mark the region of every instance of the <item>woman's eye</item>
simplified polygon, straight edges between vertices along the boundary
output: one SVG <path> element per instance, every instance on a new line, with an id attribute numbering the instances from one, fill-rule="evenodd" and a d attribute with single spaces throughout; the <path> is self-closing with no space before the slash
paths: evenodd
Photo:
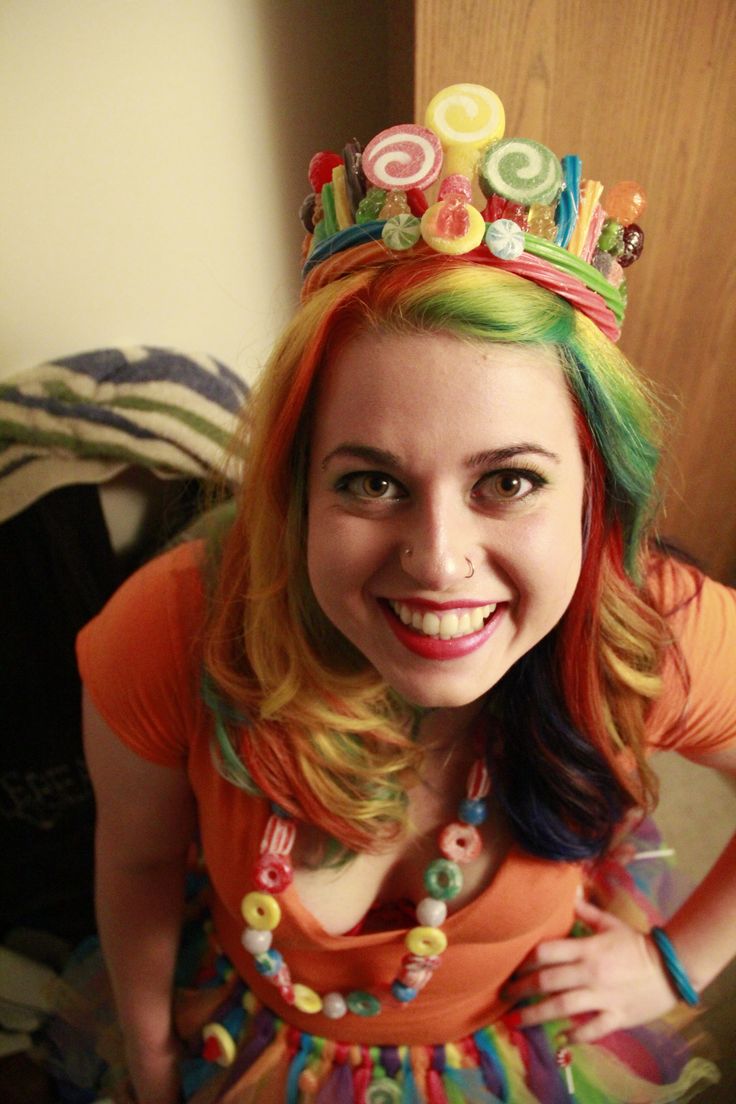
<path id="1" fill-rule="evenodd" d="M 361 499 L 392 499 L 401 497 L 400 489 L 393 479 L 380 472 L 357 472 L 344 477 L 338 482 L 337 489 Z"/>
<path id="2" fill-rule="evenodd" d="M 477 483 L 477 496 L 486 499 L 492 499 L 504 501 L 518 500 L 525 498 L 544 484 L 545 480 L 536 473 L 511 469 L 490 473 Z"/>

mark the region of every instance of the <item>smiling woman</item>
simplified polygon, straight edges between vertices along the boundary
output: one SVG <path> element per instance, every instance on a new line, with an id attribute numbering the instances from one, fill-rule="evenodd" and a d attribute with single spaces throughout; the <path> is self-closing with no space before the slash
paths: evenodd
<path id="1" fill-rule="evenodd" d="M 580 569 L 584 468 L 576 433 L 574 409 L 554 350 L 480 344 L 445 334 L 402 335 L 367 332 L 348 342 L 323 373 L 315 409 L 308 494 L 307 563 L 311 588 L 322 611 L 395 690 L 410 701 L 429 707 L 458 706 L 477 700 L 559 621 L 574 592 Z M 384 466 L 374 471 L 359 467 L 369 456 Z"/>
<path id="2" fill-rule="evenodd" d="M 87 756 L 98 796 L 98 909 L 133 1084 L 141 1100 L 169 1104 L 651 1104 L 690 1099 L 717 1071 L 689 1047 L 674 1025 L 733 954 L 734 848 L 666 923 L 637 860 L 660 852 L 625 833 L 655 803 L 649 752 L 662 747 L 732 770 L 736 760 L 735 595 L 661 552 L 655 531 L 659 417 L 643 385 L 614 343 L 625 304 L 611 253 L 597 267 L 521 228 L 518 202 L 493 193 L 484 216 L 490 224 L 486 249 L 477 237 L 481 215 L 468 213 L 470 191 L 453 172 L 427 212 L 411 187 L 399 197 L 393 179 L 414 150 L 434 163 L 440 139 L 426 128 L 400 128 L 396 166 L 370 155 L 367 192 L 358 150 L 318 155 L 303 302 L 255 389 L 238 446 L 246 461 L 234 519 L 220 542 L 184 544 L 142 569 L 79 638 L 80 663 L 87 689 Z M 213 927 L 180 960 L 178 977 L 189 987 L 171 1014 L 185 858 L 196 829 L 211 886 Z M 494 110 L 472 132 L 500 159 L 498 97 L 469 85 L 430 113 L 442 135 L 462 133 L 467 104 Z M 566 205 L 559 233 L 587 212 L 597 243 L 604 217 Z M 547 177 L 562 181 L 563 168 L 539 146 Z"/>

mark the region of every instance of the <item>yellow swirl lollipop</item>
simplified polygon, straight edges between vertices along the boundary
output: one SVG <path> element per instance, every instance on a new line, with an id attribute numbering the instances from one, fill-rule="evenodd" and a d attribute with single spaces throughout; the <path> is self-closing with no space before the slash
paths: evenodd
<path id="1" fill-rule="evenodd" d="M 460 173 L 471 178 L 479 150 L 502 137 L 505 129 L 505 115 L 503 105 L 496 94 L 483 86 L 475 84 L 456 84 L 443 89 L 434 96 L 427 107 L 425 119 L 426 125 L 433 130 L 442 144 L 444 154 L 443 175 Z"/>

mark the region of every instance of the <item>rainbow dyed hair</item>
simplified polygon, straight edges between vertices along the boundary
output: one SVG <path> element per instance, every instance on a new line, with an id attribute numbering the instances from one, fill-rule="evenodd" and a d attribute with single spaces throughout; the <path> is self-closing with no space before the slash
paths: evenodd
<path id="1" fill-rule="evenodd" d="M 307 464 L 316 383 L 323 365 L 359 332 L 448 333 L 466 340 L 556 347 L 576 409 L 582 451 L 587 467 L 583 570 L 571 604 L 556 629 L 519 662 L 492 691 L 503 723 L 515 738 L 492 747 L 497 796 L 507 809 L 519 841 L 536 855 L 575 859 L 601 850 L 624 812 L 653 798 L 653 784 L 643 757 L 645 709 L 659 689 L 658 667 L 668 633 L 648 599 L 643 579 L 656 498 L 659 421 L 647 390 L 616 346 L 567 301 L 515 275 L 437 256 L 358 270 L 314 292 L 297 312 L 254 391 L 243 421 L 245 472 L 235 519 L 222 550 L 206 644 L 205 662 L 209 685 L 242 724 L 226 724 L 218 710 L 217 731 L 223 769 L 236 784 L 265 795 L 335 839 L 348 851 L 374 850 L 404 827 L 407 771 L 418 767 L 419 752 L 412 738 L 410 713 L 362 656 L 327 620 L 312 594 L 305 565 Z"/>

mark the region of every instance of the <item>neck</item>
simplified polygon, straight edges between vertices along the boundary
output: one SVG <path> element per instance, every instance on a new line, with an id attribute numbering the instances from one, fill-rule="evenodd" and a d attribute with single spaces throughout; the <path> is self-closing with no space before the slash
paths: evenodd
<path id="1" fill-rule="evenodd" d="M 486 699 L 482 698 L 463 706 L 454 708 L 442 708 L 426 710 L 418 716 L 416 731 L 417 742 L 428 752 L 439 751 L 449 752 L 456 747 L 466 745 L 484 708 Z"/>

